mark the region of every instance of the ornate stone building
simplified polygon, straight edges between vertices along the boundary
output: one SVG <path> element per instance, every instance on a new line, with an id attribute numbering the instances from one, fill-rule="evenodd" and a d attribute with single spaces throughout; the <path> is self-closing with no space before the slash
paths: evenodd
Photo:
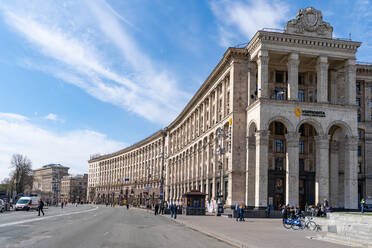
<path id="1" fill-rule="evenodd" d="M 243 201 L 248 207 L 263 208 L 270 204 L 276 208 L 283 204 L 299 205 L 316 204 L 327 199 L 334 208 L 358 209 L 358 201 L 362 196 L 372 201 L 372 99 L 372 64 L 356 63 L 355 54 L 362 43 L 344 39 L 333 38 L 333 27 L 323 20 L 321 12 L 313 8 L 300 9 L 295 19 L 289 21 L 283 30 L 259 30 L 245 47 L 228 49 L 221 60 L 177 118 L 166 128 L 133 146 L 112 154 L 94 158 L 89 161 L 89 185 L 92 197 L 104 194 L 108 197 L 113 193 L 120 196 L 124 190 L 143 192 L 149 172 L 145 168 L 152 168 L 158 176 L 151 179 L 152 189 L 160 187 L 159 178 L 163 173 L 165 181 L 164 188 L 165 199 L 169 201 L 179 201 L 185 192 L 196 189 L 206 193 L 209 200 L 222 196 L 228 206 Z M 166 167 L 162 170 L 160 164 L 164 157 Z M 216 150 L 225 152 L 217 156 Z M 223 135 L 218 135 L 220 129 L 224 130 Z M 155 156 L 160 153 L 167 156 Z"/>
<path id="2" fill-rule="evenodd" d="M 87 188 L 88 174 L 83 174 L 85 175 L 81 175 L 71 176 L 73 175 L 64 176 L 61 180 L 60 202 L 68 202 L 75 203 L 86 202 L 87 200 Z"/>
<path id="3" fill-rule="evenodd" d="M 54 203 L 58 202 L 61 189 L 61 181 L 62 177 L 68 175 L 69 168 L 58 164 L 50 164 L 42 166 L 42 168 L 33 170 L 34 175 L 32 192 L 37 194 L 42 197 L 46 201 L 50 201 L 48 202 Z"/>

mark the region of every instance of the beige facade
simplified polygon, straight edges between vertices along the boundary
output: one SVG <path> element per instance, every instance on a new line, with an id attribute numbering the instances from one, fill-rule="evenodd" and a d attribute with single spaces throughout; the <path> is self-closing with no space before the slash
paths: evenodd
<path id="1" fill-rule="evenodd" d="M 165 180 L 165 199 L 169 201 L 180 201 L 185 192 L 196 189 L 206 193 L 208 199 L 216 199 L 220 194 L 229 206 L 242 201 L 249 207 L 262 208 L 272 204 L 276 209 L 282 204 L 300 205 L 321 203 L 326 198 L 334 208 L 356 209 L 361 196 L 372 200 L 372 155 L 366 151 L 372 151 L 371 99 L 372 91 L 372 65 L 357 63 L 354 56 L 361 42 L 332 38 L 333 29 L 331 25 L 323 21 L 321 12 L 313 8 L 307 8 L 299 11 L 295 19 L 289 21 L 283 31 L 259 30 L 245 48 L 228 48 L 222 59 L 178 117 L 162 132 L 165 138 L 156 137 L 166 153 L 164 176 Z M 121 180 L 128 175 L 133 176 L 127 168 L 144 168 L 141 157 L 120 162 L 124 158 L 138 150 L 150 146 L 155 138 L 151 137 L 139 143 L 116 153 L 91 159 L 89 163 L 89 177 L 90 189 L 109 195 L 115 190 L 123 189 Z M 136 169 L 135 179 L 146 178 L 146 169 Z M 217 155 L 218 147 L 225 147 L 225 155 Z M 224 131 L 223 138 L 218 138 L 217 131 L 221 127 Z M 113 185 L 102 190 L 102 185 Z M 102 174 L 106 180 L 102 182 Z"/>
<path id="2" fill-rule="evenodd" d="M 89 162 L 88 183 L 88 200 L 91 202 L 121 202 L 125 199 L 129 200 L 134 204 L 150 204 L 160 196 L 160 188 L 162 176 L 161 170 L 163 161 L 160 155 L 164 150 L 165 131 L 159 131 L 146 139 L 136 144 L 115 153 L 91 158 Z"/>
<path id="3" fill-rule="evenodd" d="M 68 175 L 69 168 L 58 164 L 48 164 L 39 169 L 33 170 L 34 175 L 32 193 L 36 193 L 42 197 L 45 201 L 58 202 L 61 189 L 61 181 L 62 177 Z"/>
<path id="4" fill-rule="evenodd" d="M 64 176 L 61 180 L 61 184 L 60 201 L 66 202 L 65 201 L 73 203 L 82 202 L 86 202 L 87 198 L 87 190 L 88 178 L 88 174 L 83 174 L 85 175 L 69 176 Z"/>

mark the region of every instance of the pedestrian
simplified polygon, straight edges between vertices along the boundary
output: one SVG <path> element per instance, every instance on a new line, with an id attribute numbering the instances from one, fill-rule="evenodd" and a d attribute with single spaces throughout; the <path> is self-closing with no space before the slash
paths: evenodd
<path id="1" fill-rule="evenodd" d="M 361 213 L 364 213 L 364 208 L 365 202 L 364 198 L 362 198 L 360 204 L 361 202 Z"/>
<path id="2" fill-rule="evenodd" d="M 271 205 L 268 205 L 266 209 L 266 217 L 269 218 L 270 217 Z"/>
<path id="3" fill-rule="evenodd" d="M 172 201 L 170 205 L 170 210 L 171 218 L 173 218 L 174 214 L 174 205 Z"/>
<path id="4" fill-rule="evenodd" d="M 239 221 L 245 221 L 244 218 L 244 208 L 243 204 L 240 204 L 239 207 Z"/>
<path id="5" fill-rule="evenodd" d="M 126 206 L 128 210 L 129 208 L 129 203 L 127 201 Z"/>
<path id="6" fill-rule="evenodd" d="M 41 211 L 44 217 L 43 206 L 44 208 L 44 203 L 42 199 L 39 200 L 38 211 L 38 216 L 40 216 L 40 213 Z"/>
<path id="7" fill-rule="evenodd" d="M 236 221 L 240 220 L 239 219 L 239 206 L 237 202 L 235 206 L 236 217 Z"/>
<path id="8" fill-rule="evenodd" d="M 158 214 L 159 206 L 157 202 L 155 205 L 155 215 L 157 215 Z"/>
<path id="9" fill-rule="evenodd" d="M 282 214 L 282 216 L 283 224 L 287 218 L 288 220 L 288 205 L 286 206 L 287 205 L 283 205 Z"/>
<path id="10" fill-rule="evenodd" d="M 174 219 L 178 218 L 177 217 L 178 204 L 177 206 L 175 203 L 174 208 Z"/>
<path id="11" fill-rule="evenodd" d="M 64 203 L 65 202 L 61 202 L 61 209 L 63 209 Z"/>
<path id="12" fill-rule="evenodd" d="M 164 203 L 160 203 L 160 214 L 163 215 L 164 211 Z"/>

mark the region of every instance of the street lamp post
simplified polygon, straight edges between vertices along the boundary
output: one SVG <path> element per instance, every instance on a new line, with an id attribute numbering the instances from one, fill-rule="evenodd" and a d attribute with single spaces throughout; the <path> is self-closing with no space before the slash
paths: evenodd
<path id="1" fill-rule="evenodd" d="M 223 141 L 225 137 L 225 133 L 223 129 L 224 128 L 218 128 L 217 131 L 217 137 L 219 141 L 219 144 L 216 150 L 216 153 L 219 157 L 218 166 L 220 174 L 220 183 L 218 191 L 219 191 L 217 196 L 218 202 L 217 216 L 220 216 L 223 212 L 223 208 L 224 204 L 222 191 L 223 175 L 222 168 L 223 170 L 223 156 L 226 152 L 226 150 L 224 146 L 223 145 Z"/>
<path id="2" fill-rule="evenodd" d="M 160 194 L 159 196 L 161 201 L 161 206 L 164 207 L 164 178 L 165 162 L 166 157 L 167 159 L 167 155 L 164 150 L 163 152 L 158 153 L 158 157 L 162 159 L 161 171 Z"/>

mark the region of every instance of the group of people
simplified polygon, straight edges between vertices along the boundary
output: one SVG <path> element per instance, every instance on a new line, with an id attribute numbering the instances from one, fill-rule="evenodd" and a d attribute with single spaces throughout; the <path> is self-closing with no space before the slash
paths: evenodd
<path id="1" fill-rule="evenodd" d="M 175 219 L 177 218 L 177 211 L 179 210 L 180 206 L 171 202 L 170 206 L 169 206 L 171 217 Z"/>

